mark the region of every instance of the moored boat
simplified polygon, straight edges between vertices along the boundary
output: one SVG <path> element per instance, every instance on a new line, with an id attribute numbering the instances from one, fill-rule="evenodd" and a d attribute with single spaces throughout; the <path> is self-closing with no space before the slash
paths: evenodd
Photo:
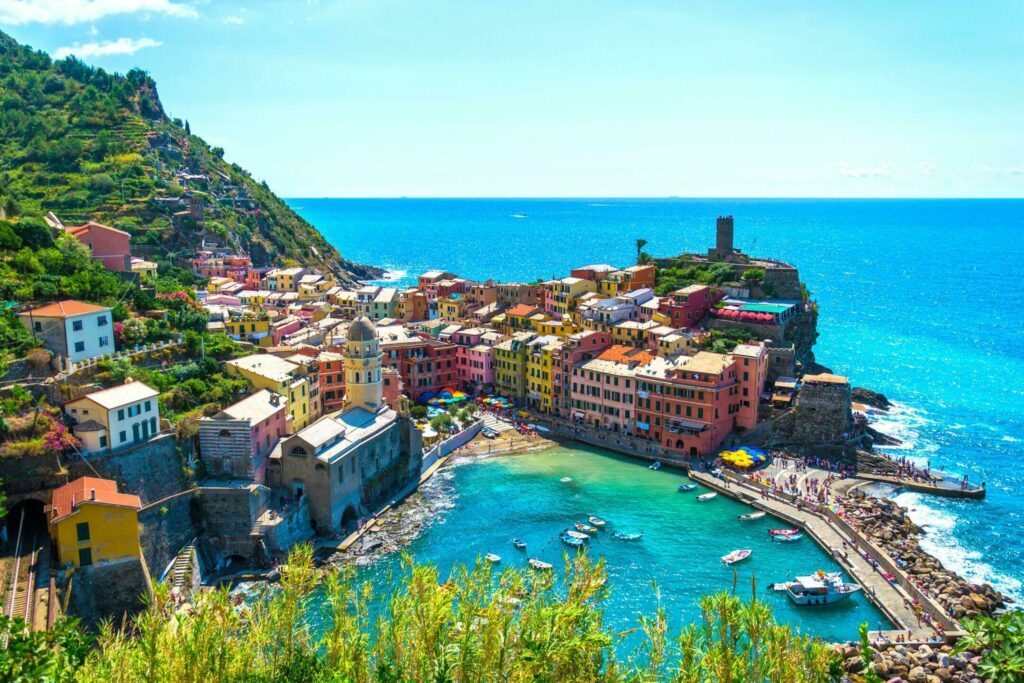
<path id="1" fill-rule="evenodd" d="M 570 536 L 564 533 L 560 536 L 560 540 L 565 544 L 571 547 L 578 548 L 582 547 L 584 545 L 585 541 L 582 539 Z"/>
<path id="2" fill-rule="evenodd" d="M 833 604 L 847 599 L 854 593 L 862 589 L 860 585 L 845 583 L 838 572 L 828 573 L 820 570 L 813 575 L 796 577 L 796 580 L 787 584 L 785 589 L 788 596 L 793 603 L 799 605 L 818 605 Z"/>
<path id="3" fill-rule="evenodd" d="M 572 481 L 572 477 L 565 476 L 560 479 L 560 482 L 564 483 L 568 483 Z"/>
<path id="4" fill-rule="evenodd" d="M 492 553 L 488 553 L 485 555 L 485 559 L 492 564 L 496 564 L 501 562 L 501 558 L 499 555 Z"/>
<path id="5" fill-rule="evenodd" d="M 739 519 L 742 521 L 756 520 L 762 518 L 767 514 L 763 511 L 756 511 L 749 513 L 739 515 Z"/>
<path id="6" fill-rule="evenodd" d="M 648 469 L 654 470 L 658 470 L 660 469 L 662 465 L 660 461 L 656 461 L 650 465 Z"/>
<path id="7" fill-rule="evenodd" d="M 686 492 L 694 490 L 698 487 L 697 484 L 691 483 L 687 484 L 680 484 L 677 490 L 680 492 Z"/>
<path id="8" fill-rule="evenodd" d="M 552 569 L 553 565 L 552 564 L 535 558 L 528 559 L 528 564 L 533 568 L 537 570 L 547 571 Z"/>
<path id="9" fill-rule="evenodd" d="M 787 542 L 785 543 L 800 541 L 804 536 L 800 533 L 795 534 L 778 535 L 772 537 L 774 541 L 781 542 Z"/>
<path id="10" fill-rule="evenodd" d="M 604 527 L 606 522 L 602 519 L 592 515 L 587 518 L 590 524 L 596 527 Z"/>
<path id="11" fill-rule="evenodd" d="M 514 547 L 521 550 L 525 550 L 527 546 L 526 542 L 518 538 L 513 538 L 512 541 Z"/>
<path id="12" fill-rule="evenodd" d="M 777 528 L 775 529 L 770 529 L 769 534 L 774 537 L 781 536 L 785 536 L 797 534 L 801 531 L 799 528 Z"/>
<path id="13" fill-rule="evenodd" d="M 593 533 L 597 531 L 597 527 L 585 524 L 578 522 L 573 524 L 577 531 L 585 533 Z"/>
<path id="14" fill-rule="evenodd" d="M 580 540 L 585 542 L 591 538 L 588 534 L 568 529 L 563 533 L 572 538 Z"/>
<path id="15" fill-rule="evenodd" d="M 638 540 L 642 538 L 643 532 L 630 533 L 620 532 L 614 532 L 613 537 L 620 540 L 629 541 Z"/>
<path id="16" fill-rule="evenodd" d="M 709 501 L 717 497 L 718 494 L 715 492 L 708 492 L 710 493 L 703 494 L 697 497 L 697 501 L 702 502 Z"/>
<path id="17" fill-rule="evenodd" d="M 749 549 L 739 549 L 731 552 L 722 557 L 721 560 L 725 565 L 731 565 L 749 558 L 753 551 Z"/>

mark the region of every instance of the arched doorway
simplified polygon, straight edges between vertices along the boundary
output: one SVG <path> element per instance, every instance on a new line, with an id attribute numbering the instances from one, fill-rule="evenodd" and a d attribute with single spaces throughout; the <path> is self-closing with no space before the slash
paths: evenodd
<path id="1" fill-rule="evenodd" d="M 344 510 L 341 520 L 341 524 L 342 528 L 347 528 L 351 525 L 354 525 L 358 519 L 358 514 L 353 506 L 349 505 Z"/>
<path id="2" fill-rule="evenodd" d="M 4 540 L 3 548 L 13 552 L 17 543 L 19 531 L 22 535 L 23 543 L 31 543 L 33 536 L 37 537 L 36 542 L 47 537 L 48 527 L 44 509 L 44 505 L 41 501 L 33 499 L 26 499 L 17 503 L 10 508 L 3 522 L 2 540 Z"/>

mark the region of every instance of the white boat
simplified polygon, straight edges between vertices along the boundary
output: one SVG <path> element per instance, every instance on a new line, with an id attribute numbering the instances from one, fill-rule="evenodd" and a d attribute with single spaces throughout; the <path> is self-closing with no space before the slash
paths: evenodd
<path id="1" fill-rule="evenodd" d="M 584 539 L 575 538 L 564 533 L 560 535 L 560 540 L 565 544 L 569 546 L 577 549 L 582 547 L 585 543 Z"/>
<path id="2" fill-rule="evenodd" d="M 513 538 L 512 541 L 514 547 L 518 549 L 525 550 L 527 546 L 526 542 L 518 538 Z"/>
<path id="3" fill-rule="evenodd" d="M 533 568 L 537 570 L 547 571 L 552 569 L 553 565 L 549 563 L 535 558 L 528 559 L 528 564 Z"/>
<path id="4" fill-rule="evenodd" d="M 594 526 L 599 528 L 605 526 L 605 521 L 602 519 L 592 515 L 588 517 L 588 521 Z"/>
<path id="5" fill-rule="evenodd" d="M 786 543 L 799 541 L 803 538 L 803 534 L 797 533 L 796 534 L 778 535 L 772 537 L 774 541 L 781 542 L 786 542 Z"/>
<path id="6" fill-rule="evenodd" d="M 501 557 L 496 554 L 492 553 L 488 553 L 485 555 L 485 559 L 492 564 L 496 564 L 501 562 Z"/>
<path id="7" fill-rule="evenodd" d="M 597 527 L 577 522 L 573 524 L 577 531 L 585 533 L 594 533 L 598 531 Z"/>
<path id="8" fill-rule="evenodd" d="M 656 461 L 648 467 L 650 468 L 648 469 L 654 470 L 658 470 L 660 469 L 662 465 L 660 461 Z"/>
<path id="9" fill-rule="evenodd" d="M 775 529 L 770 529 L 769 534 L 773 537 L 794 535 L 799 534 L 801 530 L 798 528 L 779 528 Z"/>
<path id="10" fill-rule="evenodd" d="M 767 514 L 763 511 L 756 511 L 754 512 L 748 513 L 740 515 L 739 518 L 741 521 L 745 521 L 754 520 L 762 518 Z"/>
<path id="11" fill-rule="evenodd" d="M 747 559 L 752 554 L 752 550 L 746 549 L 739 550 L 735 550 L 722 557 L 721 560 L 725 565 L 731 565 Z"/>
<path id="12" fill-rule="evenodd" d="M 590 536 L 588 534 L 578 531 L 569 529 L 564 532 L 568 537 L 584 541 L 590 540 Z"/>
<path id="13" fill-rule="evenodd" d="M 705 502 L 716 498 L 718 494 L 715 492 L 709 492 L 698 496 L 696 500 L 700 502 Z"/>
<path id="14" fill-rule="evenodd" d="M 854 593 L 862 589 L 860 585 L 844 583 L 839 573 L 827 573 L 823 571 L 819 571 L 812 575 L 796 577 L 795 581 L 787 583 L 785 590 L 791 601 L 798 605 L 818 605 L 833 604 L 847 599 Z"/>
<path id="15" fill-rule="evenodd" d="M 613 537 L 620 540 L 629 541 L 638 540 L 642 538 L 642 532 L 630 533 L 618 532 L 613 533 Z"/>
<path id="16" fill-rule="evenodd" d="M 680 484 L 677 490 L 680 492 L 688 492 L 697 489 L 697 484 L 691 483 L 689 484 Z"/>
<path id="17" fill-rule="evenodd" d="M 560 479 L 560 482 L 564 483 L 568 483 L 573 481 L 571 477 L 565 476 Z"/>

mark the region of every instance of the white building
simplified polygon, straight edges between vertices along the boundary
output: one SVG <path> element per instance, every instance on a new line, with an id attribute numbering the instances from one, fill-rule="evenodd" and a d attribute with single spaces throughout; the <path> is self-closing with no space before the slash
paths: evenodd
<path id="1" fill-rule="evenodd" d="M 91 453 L 113 450 L 145 442 L 160 432 L 159 410 L 156 390 L 140 382 L 130 381 L 123 385 L 95 392 L 67 402 L 64 406 L 65 413 L 75 421 L 73 432 L 82 442 L 84 452 Z"/>
<path id="2" fill-rule="evenodd" d="M 45 347 L 66 362 L 75 363 L 115 352 L 115 346 L 111 308 L 70 300 L 65 300 L 18 314 L 22 324 L 38 338 L 44 342 Z"/>

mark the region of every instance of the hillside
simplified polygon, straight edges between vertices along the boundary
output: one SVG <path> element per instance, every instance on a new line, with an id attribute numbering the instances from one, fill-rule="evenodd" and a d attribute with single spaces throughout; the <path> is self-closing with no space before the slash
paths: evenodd
<path id="1" fill-rule="evenodd" d="M 95 220 L 132 233 L 133 252 L 166 266 L 191 256 L 204 243 L 245 250 L 256 265 L 309 265 L 331 271 L 343 284 L 380 275 L 377 269 L 344 260 L 314 227 L 297 215 L 262 182 L 256 181 L 245 169 L 224 160 L 224 152 L 191 133 L 188 122 L 166 117 L 154 80 L 137 68 L 123 76 L 93 68 L 72 57 L 58 61 L 22 45 L 0 31 L 0 218 L 40 217 L 52 211 L 66 226 Z"/>

